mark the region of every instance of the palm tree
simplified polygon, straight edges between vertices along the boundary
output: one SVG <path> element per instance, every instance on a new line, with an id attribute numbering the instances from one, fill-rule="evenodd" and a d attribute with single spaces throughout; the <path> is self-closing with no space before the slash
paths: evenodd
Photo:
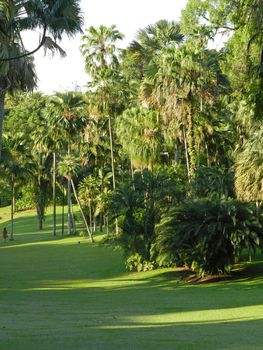
<path id="1" fill-rule="evenodd" d="M 0 4 L 0 106 L 0 159 L 1 161 L 2 136 L 4 113 L 4 104 L 6 92 L 12 92 L 17 89 L 25 91 L 31 91 L 36 85 L 36 76 L 32 57 L 27 57 L 39 49 L 43 45 L 52 50 L 59 50 L 63 55 L 64 51 L 54 42 L 61 39 L 64 33 L 72 36 L 81 30 L 83 19 L 81 14 L 78 0 L 66 0 L 44 1 L 38 0 L 34 1 L 6 0 L 2 0 Z M 37 48 L 32 51 L 27 51 L 24 46 L 21 34 L 23 30 L 31 30 L 39 27 L 43 29 L 43 35 Z"/>
<path id="2" fill-rule="evenodd" d="M 46 112 L 39 119 L 37 123 L 37 128 L 33 131 L 34 147 L 35 149 L 44 148 L 47 153 L 52 153 L 53 160 L 52 161 L 53 165 L 52 166 L 52 177 L 53 199 L 53 235 L 56 236 L 56 177 L 57 173 L 56 168 L 57 161 L 56 159 L 58 150 L 62 149 L 64 142 L 63 136 L 60 126 L 56 124 L 54 126 L 52 115 L 53 109 L 51 104 L 47 104 Z"/>
<path id="3" fill-rule="evenodd" d="M 119 62 L 118 59 L 118 54 L 120 51 L 116 46 L 116 41 L 123 39 L 123 34 L 118 31 L 115 25 L 108 27 L 102 25 L 98 28 L 91 27 L 86 30 L 86 34 L 82 38 L 83 43 L 80 49 L 85 61 L 85 67 L 86 71 L 93 79 L 92 85 L 95 90 L 99 101 L 101 112 L 108 120 L 108 126 L 110 143 L 113 189 L 116 187 L 113 146 L 112 123 L 114 104 L 116 104 L 116 96 L 113 97 L 112 91 L 115 83 L 119 78 L 118 73 Z"/>
<path id="4" fill-rule="evenodd" d="M 84 129 L 87 123 L 87 119 L 85 115 L 84 117 L 82 111 L 85 102 L 83 99 L 82 95 L 71 92 L 67 92 L 63 93 L 57 93 L 51 98 L 50 103 L 50 113 L 48 118 L 49 128 L 56 132 L 57 137 L 64 139 L 67 145 L 67 153 L 69 157 L 71 154 L 72 146 L 72 142 L 75 136 L 80 134 Z M 70 179 L 67 179 L 67 191 L 68 213 L 68 229 L 70 232 L 71 224 L 71 183 Z M 55 161 L 53 152 L 53 165 Z M 53 177 L 55 176 L 53 171 Z"/>
<path id="5" fill-rule="evenodd" d="M 80 49 L 83 56 L 85 60 L 85 68 L 88 74 L 89 74 L 93 77 L 97 76 L 99 71 L 105 71 L 106 68 L 111 68 L 115 65 L 118 65 L 118 54 L 119 50 L 116 48 L 115 43 L 119 40 L 123 39 L 123 34 L 118 31 L 115 25 L 108 27 L 101 25 L 98 29 L 92 26 L 86 30 L 86 34 L 81 37 L 83 43 Z"/>
<path id="6" fill-rule="evenodd" d="M 162 19 L 155 23 L 156 24 L 148 25 L 146 28 L 138 30 L 135 40 L 129 45 L 128 50 L 133 59 L 140 63 L 144 75 L 146 68 L 156 55 L 159 55 L 162 50 L 170 48 L 176 48 L 181 44 L 183 40 L 183 36 L 180 32 L 180 25 L 173 21 L 169 21 Z"/>
<path id="7" fill-rule="evenodd" d="M 3 135 L 4 144 L 2 164 L 2 168 L 5 176 L 8 180 L 11 190 L 11 221 L 10 240 L 14 240 L 14 220 L 15 204 L 15 200 L 16 188 L 23 182 L 25 182 L 28 172 L 26 163 L 25 138 L 23 133 L 18 133 L 15 135 L 11 135 L 9 132 Z"/>
<path id="8" fill-rule="evenodd" d="M 71 37 L 82 31 L 81 27 L 83 23 L 83 18 L 78 0 L 56 0 L 52 1 L 46 0 L 25 1 L 15 0 L 1 0 L 0 9 L 1 18 L 0 23 L 1 30 L 0 51 L 0 61 L 7 62 L 31 55 L 37 51 L 43 46 L 47 49 L 54 50 L 58 50 L 63 56 L 65 53 L 58 45 L 55 41 L 61 40 L 63 33 Z M 21 33 L 22 31 L 38 29 L 42 29 L 42 36 L 36 48 L 32 50 L 27 50 L 24 46 Z M 17 45 L 23 50 L 18 51 L 14 50 Z"/>
<path id="9" fill-rule="evenodd" d="M 239 198 L 248 201 L 256 201 L 263 202 L 263 155 L 262 151 L 263 147 L 263 128 L 261 124 L 261 127 L 253 132 L 252 134 L 244 144 L 240 153 L 239 151 L 236 157 L 235 168 L 235 186 L 237 194 Z"/>
<path id="10" fill-rule="evenodd" d="M 72 187 L 77 202 L 83 218 L 85 225 L 91 241 L 92 242 L 94 241 L 92 236 L 92 232 L 90 230 L 84 213 L 78 197 L 73 178 L 77 173 L 80 167 L 80 163 L 78 158 L 74 157 L 71 155 L 66 155 L 62 161 L 60 161 L 58 168 L 59 173 L 65 177 L 68 181 Z M 69 223 L 68 230 L 69 235 L 71 232 L 71 228 Z"/>
<path id="11" fill-rule="evenodd" d="M 126 110 L 117 120 L 117 134 L 124 149 L 130 157 L 131 161 L 136 165 L 136 162 L 143 167 L 146 166 L 152 170 L 154 162 L 155 164 L 159 159 L 162 148 L 161 125 L 158 113 L 141 107 L 142 108 L 134 108 Z"/>

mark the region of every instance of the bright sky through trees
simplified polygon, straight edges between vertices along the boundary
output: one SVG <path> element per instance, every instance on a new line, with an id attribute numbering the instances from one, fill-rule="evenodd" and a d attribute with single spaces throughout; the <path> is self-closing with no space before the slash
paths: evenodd
<path id="1" fill-rule="evenodd" d="M 145 27 L 156 22 L 161 19 L 174 20 L 179 20 L 181 11 L 186 5 L 187 0 L 125 0 L 82 0 L 81 5 L 85 18 L 85 29 L 92 25 L 97 27 L 103 24 L 107 26 L 115 24 L 120 32 L 126 35 L 122 45 L 125 46 L 132 41 L 137 30 Z M 71 90 L 79 86 L 83 87 L 87 81 L 87 76 L 84 72 L 84 61 L 79 52 L 80 40 L 80 35 L 71 40 L 64 38 L 60 46 L 67 51 L 67 58 L 61 58 L 57 55 L 53 57 L 43 57 L 43 50 L 40 50 L 35 56 L 37 72 L 39 80 L 38 85 L 40 90 L 47 94 L 60 90 Z M 39 39 L 40 33 L 36 33 L 26 37 L 26 46 L 34 48 Z"/>

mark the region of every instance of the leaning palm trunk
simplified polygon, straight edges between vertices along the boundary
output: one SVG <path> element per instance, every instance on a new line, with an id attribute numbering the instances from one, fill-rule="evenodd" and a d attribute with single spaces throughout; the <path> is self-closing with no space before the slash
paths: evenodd
<path id="1" fill-rule="evenodd" d="M 87 231 L 89 235 L 89 237 L 92 243 L 93 242 L 94 242 L 91 231 L 90 230 L 85 216 L 79 200 L 77 194 L 73 180 L 71 178 L 71 183 L 75 197 L 80 210 L 86 227 Z"/>

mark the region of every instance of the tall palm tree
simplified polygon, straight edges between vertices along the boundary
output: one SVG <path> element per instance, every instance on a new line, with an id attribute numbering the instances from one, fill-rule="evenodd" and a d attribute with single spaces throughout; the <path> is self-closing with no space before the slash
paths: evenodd
<path id="1" fill-rule="evenodd" d="M 83 19 L 80 11 L 79 0 L 56 0 L 52 1 L 46 0 L 25 1 L 15 0 L 1 0 L 0 5 L 0 102 L 0 159 L 1 161 L 2 136 L 4 113 L 4 104 L 6 92 L 11 92 L 17 89 L 27 91 L 31 91 L 36 85 L 36 75 L 34 69 L 33 59 L 29 56 L 38 50 L 43 45 L 52 50 L 58 50 L 64 55 L 64 51 L 54 42 L 61 39 L 64 33 L 72 36 L 81 30 Z M 37 28 L 43 28 L 43 34 L 37 49 L 28 52 L 24 46 L 21 33 L 24 30 L 31 30 Z"/>
<path id="2" fill-rule="evenodd" d="M 118 55 L 120 51 L 116 46 L 116 41 L 123 39 L 123 34 L 118 31 L 115 25 L 108 27 L 102 25 L 99 28 L 91 27 L 87 29 L 85 35 L 82 36 L 81 54 L 84 55 L 86 72 L 91 76 L 93 80 L 92 85 L 100 102 L 99 102 L 102 115 L 108 119 L 108 125 L 110 145 L 111 155 L 113 190 L 116 186 L 113 145 L 112 120 L 114 112 L 113 112 L 116 95 L 114 99 L 112 92 L 115 82 L 119 79 L 118 72 L 119 63 L 118 59 Z"/>
<path id="3" fill-rule="evenodd" d="M 86 117 L 87 116 L 83 116 L 82 109 L 86 103 L 83 99 L 82 95 L 71 92 L 67 92 L 63 93 L 57 93 L 52 97 L 50 101 L 52 112 L 49 116 L 49 128 L 59 133 L 59 138 L 63 137 L 66 141 L 67 147 L 67 154 L 70 158 L 71 155 L 73 139 L 83 131 L 88 121 Z M 69 233 L 71 230 L 71 223 L 72 219 L 71 214 L 71 179 L 67 177 L 67 191 L 68 213 L 68 227 Z M 54 163 L 54 155 L 53 157 L 53 165 Z"/>
<path id="4" fill-rule="evenodd" d="M 39 116 L 36 129 L 33 131 L 34 149 L 45 149 L 46 153 L 52 153 L 52 177 L 53 199 L 53 235 L 56 236 L 56 184 L 57 172 L 56 168 L 57 160 L 57 152 L 62 149 L 63 145 L 65 144 L 63 136 L 63 133 L 61 133 L 61 127 L 57 124 L 54 125 L 52 116 L 53 110 L 52 105 L 47 102 L 46 111 L 43 115 Z"/>

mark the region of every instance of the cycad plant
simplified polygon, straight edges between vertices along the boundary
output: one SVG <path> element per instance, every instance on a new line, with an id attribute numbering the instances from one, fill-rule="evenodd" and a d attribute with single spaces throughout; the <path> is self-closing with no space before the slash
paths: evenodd
<path id="1" fill-rule="evenodd" d="M 201 275 L 210 274 L 224 274 L 230 272 L 231 267 L 238 259 L 243 249 L 253 252 L 258 248 L 263 249 L 263 210 L 254 205 L 234 200 L 221 200 L 200 199 L 196 200 L 190 200 L 172 209 L 163 216 L 157 231 L 156 247 L 159 255 L 159 264 L 169 263 L 182 264 L 192 269 Z"/>

